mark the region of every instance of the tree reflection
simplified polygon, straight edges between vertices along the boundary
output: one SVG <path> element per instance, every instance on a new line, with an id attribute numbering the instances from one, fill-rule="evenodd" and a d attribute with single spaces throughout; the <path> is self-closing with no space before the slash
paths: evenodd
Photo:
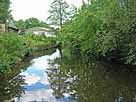
<path id="1" fill-rule="evenodd" d="M 56 97 L 58 99 L 63 98 L 65 93 L 69 93 L 70 92 L 70 88 L 69 87 L 72 82 L 72 80 L 68 73 L 64 71 L 61 70 L 59 65 L 57 64 L 53 64 L 55 65 L 51 65 L 53 66 L 48 69 L 49 82 L 51 83 L 51 88 L 55 91 L 53 93 Z"/>
<path id="2" fill-rule="evenodd" d="M 10 100 L 16 97 L 20 97 L 21 95 L 24 91 L 24 87 L 23 87 L 25 84 L 24 80 L 22 75 L 19 75 L 10 80 L 6 80 L 6 78 L 0 80 L 0 85 L 1 83 L 0 88 L 0 102 L 3 102 L 5 100 Z"/>
<path id="3" fill-rule="evenodd" d="M 65 94 L 63 93 L 68 93 L 79 102 L 136 102 L 136 84 L 135 79 L 136 81 L 136 75 L 134 70 L 133 71 L 128 70 L 130 66 L 122 65 L 116 65 L 99 62 L 88 63 L 88 64 L 82 62 L 84 61 L 77 61 L 62 59 L 58 66 L 56 67 L 55 65 L 50 68 L 49 73 L 49 78 L 52 88 L 54 91 L 54 95 L 56 95 L 56 97 L 61 97 Z M 135 67 L 133 67 L 134 68 L 135 70 Z"/>

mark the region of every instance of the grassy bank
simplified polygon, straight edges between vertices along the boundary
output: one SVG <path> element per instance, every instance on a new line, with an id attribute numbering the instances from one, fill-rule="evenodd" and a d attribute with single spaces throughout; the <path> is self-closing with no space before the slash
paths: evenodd
<path id="1" fill-rule="evenodd" d="M 46 38 L 46 36 L 38 36 L 30 34 L 22 36 L 16 35 L 18 34 L 10 33 L 0 33 L 0 49 L 1 47 L 0 52 L 0 75 L 4 75 L 10 73 L 12 73 L 13 69 L 15 72 L 14 67 L 15 65 L 20 62 L 23 58 L 31 55 L 32 53 L 47 49 L 48 48 L 52 46 L 55 42 L 54 38 Z"/>

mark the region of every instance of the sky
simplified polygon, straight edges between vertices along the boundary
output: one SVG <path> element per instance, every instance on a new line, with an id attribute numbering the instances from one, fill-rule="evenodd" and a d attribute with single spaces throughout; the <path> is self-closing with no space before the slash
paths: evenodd
<path id="1" fill-rule="evenodd" d="M 33 17 L 40 19 L 38 20 L 46 21 L 46 20 L 49 15 L 48 11 L 50 7 L 50 5 L 53 0 L 11 0 L 11 8 L 12 12 L 11 12 L 15 20 L 19 20 L 22 19 L 24 20 L 28 18 Z M 76 6 L 76 7 L 80 7 L 82 4 L 82 0 L 66 0 L 66 1 L 68 4 L 72 4 Z"/>

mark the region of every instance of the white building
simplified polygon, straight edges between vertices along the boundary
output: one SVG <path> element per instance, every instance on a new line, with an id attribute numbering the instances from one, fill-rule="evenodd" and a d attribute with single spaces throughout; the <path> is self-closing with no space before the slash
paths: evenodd
<path id="1" fill-rule="evenodd" d="M 37 35 L 46 35 L 48 37 L 54 37 L 55 35 L 55 31 L 51 29 L 47 28 L 39 27 L 32 27 L 34 28 L 30 28 L 26 30 L 26 33 L 31 33 Z"/>

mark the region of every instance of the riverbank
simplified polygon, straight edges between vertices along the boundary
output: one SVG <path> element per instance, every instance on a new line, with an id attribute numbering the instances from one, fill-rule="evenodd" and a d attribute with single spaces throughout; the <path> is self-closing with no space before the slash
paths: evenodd
<path id="1" fill-rule="evenodd" d="M 24 57 L 24 59 L 18 63 L 16 65 L 13 70 L 13 73 L 9 74 L 7 74 L 0 79 L 1 82 L 0 93 L 1 91 L 0 96 L 0 102 L 11 102 L 11 100 L 14 100 L 15 102 L 19 102 L 13 99 L 16 98 L 17 98 L 22 96 L 24 91 L 25 89 L 26 91 L 26 87 L 24 89 L 24 86 L 29 86 L 31 84 L 27 84 L 25 80 L 26 79 L 28 78 L 25 78 L 25 75 L 20 74 L 24 72 L 28 69 L 33 65 L 34 65 L 36 59 L 37 61 L 39 58 L 43 58 L 40 56 L 45 56 L 45 59 L 47 56 L 47 62 L 49 61 L 48 58 L 50 55 L 51 57 L 49 59 L 56 55 L 56 54 L 53 53 L 57 50 L 53 49 L 48 49 L 50 50 L 35 52 L 30 55 L 31 56 Z M 31 71 L 30 74 L 32 74 L 34 72 L 37 74 L 42 70 L 40 68 L 38 73 L 38 71 L 37 71 L 33 71 L 37 69 L 35 66 Z M 44 68 L 40 62 L 39 65 L 41 65 L 41 68 Z M 41 72 L 46 73 L 44 70 Z M 33 81 L 33 79 L 29 79 L 32 80 L 30 81 L 29 82 Z M 45 63 L 43 64 L 46 64 L 46 60 Z M 24 102 L 23 100 L 22 102 Z"/>
<path id="2" fill-rule="evenodd" d="M 0 54 L 1 58 L 0 56 L 0 76 L 11 75 L 16 71 L 16 67 L 14 66 L 18 66 L 19 63 L 23 61 L 23 60 L 27 58 L 29 59 L 29 57 L 35 57 L 33 56 L 37 53 L 37 55 L 43 54 L 41 52 L 43 52 L 55 44 L 55 39 L 53 38 L 48 38 L 45 36 L 39 36 L 30 34 L 22 36 L 12 33 L 0 33 L 0 48 L 1 46 Z M 40 53 L 38 54 L 39 51 Z"/>

